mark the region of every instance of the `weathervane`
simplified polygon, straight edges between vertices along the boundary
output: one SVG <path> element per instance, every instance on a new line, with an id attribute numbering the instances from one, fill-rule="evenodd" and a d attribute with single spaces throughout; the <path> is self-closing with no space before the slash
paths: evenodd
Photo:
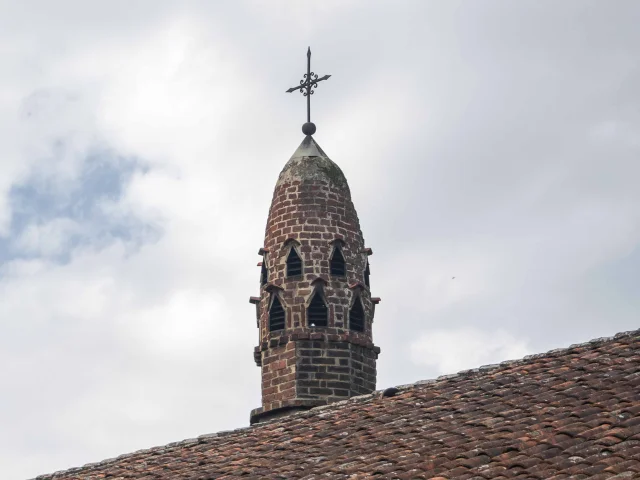
<path id="1" fill-rule="evenodd" d="M 302 130 L 305 135 L 313 135 L 316 130 L 316 126 L 310 121 L 310 100 L 311 96 L 314 92 L 313 88 L 317 88 L 318 82 L 329 79 L 331 75 L 325 75 L 318 79 L 318 75 L 311 71 L 310 63 L 311 57 L 310 46 L 307 53 L 307 72 L 300 81 L 300 86 L 292 87 L 286 91 L 289 93 L 299 90 L 307 99 L 307 122 L 303 125 Z"/>

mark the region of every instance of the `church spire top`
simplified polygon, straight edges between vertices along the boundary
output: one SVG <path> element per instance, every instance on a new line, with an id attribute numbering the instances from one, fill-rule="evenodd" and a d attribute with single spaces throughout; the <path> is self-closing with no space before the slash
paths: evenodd
<path id="1" fill-rule="evenodd" d="M 316 125 L 310 121 L 310 99 L 314 91 L 313 89 L 318 87 L 318 82 L 329 79 L 331 75 L 325 75 L 319 78 L 318 75 L 311 71 L 311 52 L 309 46 L 307 54 L 307 73 L 303 75 L 303 78 L 298 86 L 292 87 L 287 90 L 287 94 L 299 90 L 307 99 L 307 122 L 302 127 L 303 133 L 308 136 L 314 134 L 316 130 Z"/>
<path id="2" fill-rule="evenodd" d="M 378 297 L 371 297 L 369 256 L 373 251 L 366 247 L 345 174 L 327 155 L 312 136 L 316 128 L 310 121 L 310 97 L 320 81 L 328 79 L 329 74 L 320 78 L 311 71 L 309 49 L 307 71 L 299 86 L 290 88 L 288 92 L 299 90 L 307 99 L 307 122 L 303 127 L 305 138 L 281 171 L 275 186 L 266 226 L 263 246 L 258 250 L 261 256 L 260 295 L 249 299 L 256 307 L 259 343 L 254 350 L 254 360 L 261 369 L 262 405 L 251 412 L 251 424 L 268 419 L 373 392 L 376 386 L 376 364 L 380 348 L 373 343 L 373 321 Z"/>

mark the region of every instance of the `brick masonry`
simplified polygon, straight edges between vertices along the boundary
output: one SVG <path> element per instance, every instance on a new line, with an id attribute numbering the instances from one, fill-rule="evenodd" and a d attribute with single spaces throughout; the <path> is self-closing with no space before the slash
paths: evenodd
<path id="1" fill-rule="evenodd" d="M 370 249 L 366 248 L 347 182 L 340 168 L 326 156 L 311 137 L 307 138 L 281 172 L 275 188 L 266 228 L 264 246 L 260 251 L 268 272 L 268 282 L 261 286 L 261 296 L 251 300 L 257 307 L 260 342 L 254 352 L 254 358 L 262 370 L 262 407 L 251 412 L 252 423 L 278 414 L 281 410 L 307 408 L 375 391 L 376 381 L 376 360 L 380 350 L 372 342 L 372 328 L 376 299 L 372 299 L 369 287 L 365 285 L 364 274 Z M 324 327 L 309 327 L 306 320 L 306 309 L 315 290 L 320 291 L 328 308 L 328 325 Z M 286 312 L 285 330 L 269 332 L 269 306 L 273 294 L 278 296 Z M 365 313 L 365 324 L 363 333 L 349 330 L 349 310 L 354 301 L 362 301 Z M 302 275 L 286 278 L 286 260 L 291 248 L 295 248 L 303 262 Z M 330 259 L 335 247 L 341 248 L 346 262 L 346 276 L 330 275 Z M 315 156 L 305 156 L 305 141 L 322 154 Z"/>

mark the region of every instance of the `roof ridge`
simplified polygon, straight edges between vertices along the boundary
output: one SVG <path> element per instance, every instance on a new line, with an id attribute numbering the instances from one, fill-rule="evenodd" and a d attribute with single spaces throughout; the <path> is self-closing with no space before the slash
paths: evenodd
<path id="1" fill-rule="evenodd" d="M 501 368 L 524 365 L 531 361 L 547 357 L 558 357 L 566 354 L 575 349 L 587 346 L 595 346 L 622 339 L 623 338 L 636 336 L 640 335 L 640 329 L 622 332 L 609 337 L 600 337 L 576 344 L 572 344 L 568 347 L 563 347 L 549 350 L 549 351 L 540 353 L 527 355 L 519 359 L 506 360 L 499 363 L 483 365 L 472 369 L 463 370 L 453 374 L 447 374 L 441 375 L 433 379 L 422 380 L 409 384 L 395 386 L 400 390 L 405 390 L 414 387 L 447 380 L 465 379 L 476 373 L 487 373 L 494 372 Z"/>
<path id="2" fill-rule="evenodd" d="M 508 360 L 495 364 L 485 365 L 472 369 L 463 370 L 453 374 L 440 375 L 434 379 L 421 380 L 416 382 L 395 387 L 400 392 L 426 385 L 432 385 L 440 382 L 467 379 L 476 374 L 482 375 L 493 372 L 502 368 L 525 365 L 532 360 L 548 357 L 559 357 L 579 348 L 589 346 L 593 347 L 635 336 L 640 336 L 640 329 L 617 333 L 613 336 L 596 338 L 582 343 L 573 344 L 568 347 L 553 349 L 542 353 L 528 355 L 520 359 Z M 249 431 L 282 421 L 282 416 L 261 422 L 257 424 L 219 432 L 201 435 L 197 437 L 139 450 L 103 460 L 98 462 L 88 463 L 84 465 L 37 476 L 32 480 L 40 480 L 53 479 L 57 476 L 71 474 L 106 466 L 137 455 L 152 453 L 164 453 L 165 451 L 197 444 L 207 443 L 211 439 Z M 309 410 L 292 413 L 285 418 L 289 419 L 298 417 L 313 416 L 325 410 L 334 410 L 350 403 L 358 403 L 381 397 L 385 390 L 377 390 L 372 393 L 353 397 L 326 405 L 315 407 Z"/>

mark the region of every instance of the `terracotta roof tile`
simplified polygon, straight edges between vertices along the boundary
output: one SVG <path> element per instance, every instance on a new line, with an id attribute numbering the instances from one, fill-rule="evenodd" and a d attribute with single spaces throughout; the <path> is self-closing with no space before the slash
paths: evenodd
<path id="1" fill-rule="evenodd" d="M 377 392 L 233 431 L 213 434 L 136 452 L 82 467 L 37 477 L 41 480 L 154 479 L 296 478 L 301 479 L 359 479 L 377 476 L 381 478 L 449 480 L 456 479 L 605 479 L 612 480 L 640 478 L 640 334 L 639 330 L 513 361 L 479 368 L 399 387 L 396 392 Z"/>

